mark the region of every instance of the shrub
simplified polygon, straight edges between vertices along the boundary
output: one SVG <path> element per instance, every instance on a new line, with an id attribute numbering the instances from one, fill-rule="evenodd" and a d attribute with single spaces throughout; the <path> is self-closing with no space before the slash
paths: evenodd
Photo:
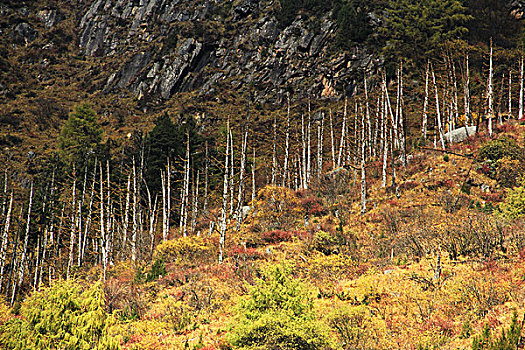
<path id="1" fill-rule="evenodd" d="M 487 160 L 496 161 L 505 157 L 512 159 L 519 160 L 523 158 L 523 151 L 515 141 L 511 139 L 505 138 L 499 138 L 501 139 L 492 140 L 486 143 L 482 146 L 478 152 L 478 157 L 483 160 Z"/>
<path id="2" fill-rule="evenodd" d="M 354 306 L 348 305 L 340 306 L 328 316 L 328 323 L 337 333 L 343 349 L 381 349 L 385 348 L 386 337 L 385 336 L 387 331 L 385 322 L 380 317 L 373 314 L 371 308 L 365 305 Z"/>
<path id="3" fill-rule="evenodd" d="M 156 259 L 161 259 L 167 262 L 172 262 L 176 264 L 189 264 L 191 265 L 196 264 L 196 259 L 204 260 L 208 260 L 211 258 L 212 248 L 204 238 L 199 236 L 192 236 L 190 237 L 182 237 L 165 241 L 159 244 L 156 249 L 154 255 Z"/>
<path id="4" fill-rule="evenodd" d="M 521 186 L 516 188 L 509 191 L 505 200 L 501 205 L 504 216 L 513 219 L 525 217 L 525 181 L 523 181 Z"/>
<path id="5" fill-rule="evenodd" d="M 264 242 L 270 244 L 274 244 L 286 241 L 290 241 L 292 237 L 292 236 L 291 232 L 279 230 L 273 230 L 275 231 L 263 232 L 261 236 L 261 237 Z"/>
<path id="6" fill-rule="evenodd" d="M 105 303 L 105 296 L 100 282 L 85 290 L 75 281 L 58 281 L 54 285 L 32 295 L 22 303 L 19 318 L 9 320 L 0 326 L 0 345 L 4 349 L 120 349 L 120 337 L 114 334 L 114 328 L 116 321 L 113 315 L 108 314 L 104 311 Z"/>
<path id="7" fill-rule="evenodd" d="M 165 275 L 166 275 L 166 271 L 164 262 L 162 258 L 158 259 L 156 259 L 151 268 L 149 272 L 147 273 L 146 282 L 150 282 L 155 280 L 159 277 Z"/>
<path id="8" fill-rule="evenodd" d="M 312 299 L 312 294 L 304 282 L 292 278 L 290 267 L 278 265 L 269 268 L 263 272 L 263 278 L 256 281 L 255 285 L 249 288 L 249 294 L 241 300 L 237 307 L 236 326 L 230 336 L 230 340 L 233 346 L 242 349 L 287 349 L 308 350 L 323 349 L 329 346 L 327 331 L 315 320 Z"/>

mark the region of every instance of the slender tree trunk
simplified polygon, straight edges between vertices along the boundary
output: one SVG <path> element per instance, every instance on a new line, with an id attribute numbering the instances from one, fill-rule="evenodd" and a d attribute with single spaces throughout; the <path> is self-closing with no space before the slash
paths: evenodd
<path id="1" fill-rule="evenodd" d="M 233 214 L 234 210 L 234 179 L 235 171 L 234 164 L 235 166 L 234 147 L 233 134 L 231 128 L 230 127 L 229 132 L 230 144 L 230 162 L 231 166 L 230 170 L 229 179 L 230 199 L 229 216 L 230 218 Z M 229 223 L 229 219 L 228 217 L 228 221 Z"/>
<path id="2" fill-rule="evenodd" d="M 253 153 L 252 176 L 252 194 L 251 198 L 252 204 L 255 200 L 256 196 L 256 181 L 255 177 L 256 161 L 256 152 L 255 143 L 253 146 Z"/>
<path id="3" fill-rule="evenodd" d="M 523 63 L 524 61 L 523 56 L 523 52 L 521 53 L 520 70 L 520 98 L 519 102 L 518 119 L 521 120 L 523 119 L 523 70 L 524 72 Z"/>
<path id="4" fill-rule="evenodd" d="M 382 169 L 382 181 L 381 185 L 383 188 L 386 187 L 387 177 L 387 172 L 388 150 L 388 136 L 387 129 L 388 119 L 386 116 L 386 103 L 385 94 L 383 90 L 382 95 L 382 108 L 381 117 L 382 133 L 381 131 L 382 141 L 383 160 Z"/>
<path id="5" fill-rule="evenodd" d="M 311 161 L 312 157 L 311 152 L 311 119 L 312 121 L 311 114 L 311 108 L 310 99 L 309 97 L 308 104 L 308 115 L 307 136 L 307 164 L 306 183 L 306 187 L 308 188 L 310 184 L 311 174 Z"/>
<path id="6" fill-rule="evenodd" d="M 222 264 L 223 260 L 224 251 L 225 245 L 225 237 L 227 226 L 227 210 L 228 198 L 229 162 L 229 157 L 230 135 L 230 127 L 228 119 L 227 128 L 227 138 L 226 143 L 225 166 L 223 188 L 223 199 L 222 212 L 220 232 L 219 247 L 219 264 Z"/>
<path id="7" fill-rule="evenodd" d="M 347 100 L 345 96 L 344 112 L 343 115 L 343 120 L 340 143 L 338 156 L 337 163 L 337 167 L 341 167 L 342 165 L 341 160 L 342 162 L 343 151 L 345 147 L 345 140 L 346 134 L 345 136 L 346 127 L 347 107 Z"/>
<path id="8" fill-rule="evenodd" d="M 465 121 L 465 126 L 466 128 L 470 126 L 471 121 L 470 110 L 470 80 L 469 61 L 469 57 L 467 53 L 466 60 L 466 76 L 464 90 L 464 99 Z M 468 136 L 468 132 L 467 130 L 467 134 Z"/>
<path id="9" fill-rule="evenodd" d="M 69 252 L 69 257 L 68 261 L 66 279 L 69 280 L 70 276 L 70 271 L 73 265 L 74 244 L 76 238 L 75 236 L 77 220 L 76 219 L 76 176 L 74 173 L 74 179 L 72 189 L 71 217 L 70 239 Z M 101 177 L 102 175 L 102 168 L 101 170 Z M 103 219 L 101 215 L 101 222 Z M 102 197 L 101 202 L 102 204 Z M 101 180 L 102 182 L 102 177 Z"/>
<path id="10" fill-rule="evenodd" d="M 22 252 L 22 256 L 20 262 L 18 266 L 18 283 L 15 283 L 12 293 L 11 301 L 11 305 L 13 305 L 16 294 L 16 290 L 17 290 L 16 286 L 20 287 L 22 285 L 24 277 L 26 264 L 27 250 L 30 230 L 31 218 L 31 214 L 33 198 L 33 182 L 31 182 L 30 194 L 29 201 L 27 218 L 26 223 L 26 228 L 25 233 L 24 244 Z"/>
<path id="11" fill-rule="evenodd" d="M 273 124 L 273 138 L 272 155 L 272 159 L 271 180 L 271 184 L 274 185 L 276 184 L 277 168 L 277 148 L 276 150 L 277 144 L 277 126 L 276 115 L 274 115 Z"/>
<path id="12" fill-rule="evenodd" d="M 330 108 L 329 112 L 330 124 L 331 150 L 332 160 L 332 168 L 335 169 L 336 167 L 336 162 L 334 137 L 333 120 L 332 115 L 332 111 Z"/>
<path id="13" fill-rule="evenodd" d="M 5 221 L 3 228 L 2 240 L 0 250 L 0 292 L 3 284 L 4 272 L 7 258 L 8 242 L 9 233 L 13 203 L 13 190 L 11 193 Z"/>
<path id="14" fill-rule="evenodd" d="M 365 123 L 363 114 L 361 112 L 361 215 L 364 215 L 366 211 L 366 172 L 365 143 Z M 366 76 L 365 78 L 365 85 L 366 83 Z M 366 102 L 368 103 L 368 99 Z"/>
<path id="15" fill-rule="evenodd" d="M 445 149 L 445 144 L 443 131 L 441 118 L 439 102 L 438 88 L 436 83 L 435 74 L 433 68 L 431 67 L 432 71 L 433 87 L 434 85 L 435 95 L 436 104 L 437 122 L 438 130 L 440 139 L 440 143 L 443 150 Z"/>
<path id="16" fill-rule="evenodd" d="M 239 182 L 237 202 L 237 228 L 239 228 L 243 220 L 242 215 L 242 210 L 244 199 L 245 175 L 245 173 L 247 154 L 248 127 L 250 122 L 249 115 L 245 127 L 245 129 L 242 142 L 241 159 L 239 178 Z M 286 177 L 286 175 L 283 176 L 283 182 Z"/>
<path id="17" fill-rule="evenodd" d="M 192 202 L 192 216 L 190 225 L 191 229 L 191 232 L 194 233 L 196 226 L 197 215 L 198 209 L 199 187 L 200 176 L 200 172 L 201 171 L 197 170 L 196 180 L 195 178 L 193 182 L 194 183 L 193 187 L 194 187 Z"/>
<path id="18" fill-rule="evenodd" d="M 490 40 L 490 52 L 489 67 L 488 90 L 488 126 L 489 136 L 492 137 L 493 135 L 493 128 L 492 121 L 494 112 L 493 107 L 493 89 L 492 85 L 493 71 L 493 56 L 492 37 Z"/>
<path id="19" fill-rule="evenodd" d="M 324 113 L 322 113 L 321 118 L 321 122 L 319 126 L 318 124 L 318 135 L 317 156 L 317 177 L 318 181 L 321 178 L 323 165 L 323 150 L 324 122 Z"/>
<path id="20" fill-rule="evenodd" d="M 287 121 L 286 130 L 285 149 L 285 153 L 284 164 L 283 173 L 282 186 L 284 187 L 289 187 L 288 178 L 289 154 L 289 149 L 290 127 L 290 97 L 288 92 L 287 94 Z"/>
<path id="21" fill-rule="evenodd" d="M 133 176 L 133 199 L 132 214 L 133 220 L 131 242 L 131 257 L 133 262 L 136 262 L 137 258 L 137 240 L 139 224 L 138 219 L 139 212 L 138 209 L 138 185 L 136 167 L 135 160 L 133 157 L 133 173 L 132 178 Z"/>
<path id="22" fill-rule="evenodd" d="M 161 169 L 161 176 L 162 198 L 162 232 L 163 242 L 167 241 L 168 235 L 168 227 L 167 206 L 166 184 L 166 176 L 165 172 Z"/>
<path id="23" fill-rule="evenodd" d="M 425 94 L 423 108 L 422 129 L 422 136 L 425 141 L 427 137 L 428 121 L 428 93 L 429 73 L 429 69 L 430 61 L 428 61 L 427 64 L 425 76 Z"/>
<path id="24" fill-rule="evenodd" d="M 206 214 L 207 212 L 208 204 L 208 200 L 209 180 L 209 164 L 208 145 L 208 141 L 205 141 L 205 179 L 204 196 L 203 213 Z"/>
<path id="25" fill-rule="evenodd" d="M 512 114 L 512 70 L 509 70 L 509 74 L 508 89 L 508 118 L 511 118 Z"/>

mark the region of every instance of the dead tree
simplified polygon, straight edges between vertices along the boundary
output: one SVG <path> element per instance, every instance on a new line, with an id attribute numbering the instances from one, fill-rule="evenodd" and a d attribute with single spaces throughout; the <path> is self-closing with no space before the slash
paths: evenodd
<path id="1" fill-rule="evenodd" d="M 423 108 L 422 128 L 421 133 L 424 140 L 425 138 L 425 141 L 427 137 L 428 121 L 428 93 L 429 73 L 429 69 L 430 61 L 427 61 L 427 64 L 425 76 L 425 94 Z"/>
<path id="2" fill-rule="evenodd" d="M 493 73 L 493 56 L 492 37 L 490 40 L 490 49 L 489 66 L 488 89 L 487 93 L 488 101 L 488 126 L 489 136 L 492 137 L 493 135 L 493 129 L 492 120 L 494 112 L 493 107 L 493 89 L 492 85 Z"/>
<path id="3" fill-rule="evenodd" d="M 230 135 L 230 130 L 229 119 L 227 125 L 227 136 L 226 143 L 225 162 L 225 166 L 223 188 L 223 200 L 221 222 L 220 230 L 219 249 L 219 256 L 218 260 L 220 265 L 223 261 L 223 257 L 225 244 L 225 237 L 227 226 L 227 213 L 228 197 L 229 163 L 229 157 Z"/>
<path id="4" fill-rule="evenodd" d="M 283 171 L 282 186 L 283 187 L 287 187 L 289 186 L 288 181 L 288 177 L 289 155 L 289 150 L 290 144 L 289 146 L 290 132 L 290 100 L 289 91 L 287 94 L 287 119 L 286 126 L 285 147 L 285 154 Z"/>

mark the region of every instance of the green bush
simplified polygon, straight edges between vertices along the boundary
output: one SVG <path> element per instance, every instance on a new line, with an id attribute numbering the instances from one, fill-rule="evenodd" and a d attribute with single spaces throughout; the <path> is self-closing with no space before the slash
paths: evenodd
<path id="1" fill-rule="evenodd" d="M 492 140 L 486 143 L 482 146 L 478 152 L 478 157 L 482 160 L 489 160 L 494 162 L 505 157 L 510 159 L 519 160 L 523 159 L 524 154 L 522 148 L 518 145 L 516 141 L 506 138 L 499 138 L 501 139 Z"/>
<path id="2" fill-rule="evenodd" d="M 517 313 L 514 312 L 509 328 L 507 330 L 503 329 L 501 334 L 498 338 L 492 339 L 488 325 L 486 324 L 482 333 L 481 337 L 474 337 L 472 344 L 472 350 L 511 350 L 518 349 L 521 337 L 521 333 L 523 328 L 523 324 L 517 320 Z"/>
<path id="3" fill-rule="evenodd" d="M 90 288 L 83 290 L 77 282 L 71 281 L 58 281 L 52 286 L 35 293 L 29 297 L 21 304 L 20 317 L 8 321 L 0 326 L 0 348 L 7 349 L 27 350 L 32 349 L 97 349 L 111 350 L 120 348 L 120 337 L 115 334 L 116 321 L 114 316 L 106 313 L 104 309 L 105 298 L 101 282 L 97 283 Z"/>
<path id="4" fill-rule="evenodd" d="M 504 216 L 513 219 L 525 217 L 525 179 L 521 186 L 513 189 L 509 190 L 505 199 L 504 203 L 501 204 L 501 208 Z"/>
<path id="5" fill-rule="evenodd" d="M 158 259 L 156 259 L 151 268 L 149 272 L 147 273 L 146 282 L 150 282 L 155 280 L 157 279 L 161 276 L 166 275 L 166 271 L 164 262 L 162 258 Z"/>
<path id="6" fill-rule="evenodd" d="M 292 278 L 290 267 L 278 265 L 270 268 L 263 272 L 263 278 L 256 281 L 256 284 L 249 289 L 249 294 L 241 300 L 237 307 L 236 313 L 235 326 L 230 336 L 230 340 L 233 346 L 241 349 L 312 350 L 329 348 L 330 344 L 327 329 L 315 319 L 312 301 L 312 293 L 302 281 Z"/>

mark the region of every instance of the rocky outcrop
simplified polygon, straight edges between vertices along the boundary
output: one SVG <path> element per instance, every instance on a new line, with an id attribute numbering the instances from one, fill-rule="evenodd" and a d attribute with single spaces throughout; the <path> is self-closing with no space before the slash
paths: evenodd
<path id="1" fill-rule="evenodd" d="M 525 1 L 523 0 L 512 0 L 508 2 L 508 6 L 511 14 L 516 18 L 519 19 L 523 19 L 525 14 Z"/>
<path id="2" fill-rule="evenodd" d="M 18 24 L 14 29 L 12 34 L 14 43 L 23 45 L 27 45 L 38 37 L 38 32 L 28 23 L 24 22 Z"/>
<path id="3" fill-rule="evenodd" d="M 366 50 L 356 48 L 352 55 L 334 54 L 335 50 L 330 50 L 337 27 L 328 14 L 312 25 L 311 19 L 299 17 L 287 27 L 282 28 L 269 10 L 271 1 L 265 0 L 242 0 L 229 9 L 225 4 L 208 1 L 198 2 L 191 0 L 142 0 L 138 1 L 110 0 L 94 0 L 84 13 L 80 21 L 81 34 L 79 44 L 86 55 L 108 57 L 126 56 L 131 57 L 108 76 L 104 91 L 108 92 L 117 89 L 129 89 L 140 99 L 163 101 L 179 91 L 197 90 L 201 95 L 211 95 L 223 88 L 238 89 L 249 87 L 254 91 L 256 100 L 263 101 L 275 98 L 285 89 L 296 89 L 296 94 L 339 99 L 345 91 L 353 93 L 358 70 L 375 68 L 379 63 Z M 213 32 L 219 27 L 220 34 Z"/>

